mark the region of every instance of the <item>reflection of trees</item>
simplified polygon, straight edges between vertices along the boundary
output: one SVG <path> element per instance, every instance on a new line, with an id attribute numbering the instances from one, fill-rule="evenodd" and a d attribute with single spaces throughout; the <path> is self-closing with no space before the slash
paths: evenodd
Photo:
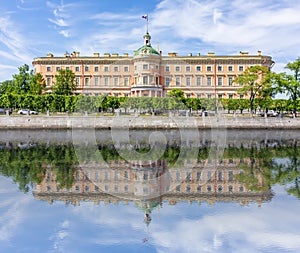
<path id="1" fill-rule="evenodd" d="M 298 156 L 300 149 L 296 141 L 289 145 L 278 145 L 274 147 L 263 144 L 259 147 L 255 146 L 245 147 L 228 146 L 224 151 L 223 159 L 240 159 L 241 161 L 238 166 L 241 171 L 237 179 L 246 186 L 249 190 L 258 191 L 262 191 L 269 190 L 273 184 L 279 183 L 288 187 L 288 193 L 296 196 L 300 198 L 300 188 L 299 184 L 300 176 L 300 159 Z M 46 171 L 53 171 L 56 176 L 56 180 L 60 188 L 71 188 L 75 181 L 75 176 L 78 165 L 76 154 L 72 145 L 46 145 L 40 144 L 18 147 L 13 145 L 12 148 L 0 150 L 1 163 L 0 169 L 0 173 L 5 176 L 13 178 L 14 182 L 18 183 L 20 190 L 27 192 L 31 188 L 33 184 L 40 184 L 46 175 Z M 199 148 L 198 157 L 192 157 L 190 149 L 177 146 L 169 146 L 162 153 L 162 150 L 155 150 L 158 154 L 162 154 L 161 160 L 165 161 L 168 169 L 175 164 L 179 168 L 184 165 L 184 161 L 178 161 L 179 154 L 186 159 L 198 159 L 198 161 L 207 160 L 209 155 L 209 145 Z M 103 145 L 98 146 L 99 150 L 104 161 L 108 163 L 118 161 L 124 160 L 113 145 Z M 83 146 L 80 152 L 80 162 L 96 161 L 97 156 L 97 152 L 88 152 L 91 150 Z M 135 150 L 139 152 L 148 152 L 149 148 L 146 146 Z M 130 151 L 129 149 L 126 158 L 130 157 Z M 284 162 L 279 162 L 279 158 L 281 158 Z M 154 157 L 158 157 L 153 152 Z"/>
<path id="2" fill-rule="evenodd" d="M 245 183 L 246 187 L 250 190 L 255 191 L 264 191 L 269 190 L 271 186 L 271 182 L 272 160 L 274 153 L 270 152 L 268 147 L 261 149 L 257 149 L 252 146 L 246 150 L 248 155 L 246 156 L 249 160 L 249 163 L 243 163 L 238 167 L 243 171 L 239 174 L 238 181 Z"/>
<path id="3" fill-rule="evenodd" d="M 45 176 L 46 168 L 56 172 L 56 179 L 60 186 L 68 188 L 71 187 L 74 181 L 74 175 L 76 164 L 76 158 L 74 150 L 71 146 L 63 146 L 55 145 L 51 146 L 37 145 L 28 145 L 28 148 L 14 148 L 11 150 L 0 150 L 1 162 L 0 173 L 5 176 L 13 178 L 14 182 L 18 183 L 20 190 L 26 192 L 36 183 L 37 184 L 41 183 Z"/>
<path id="4" fill-rule="evenodd" d="M 294 141 L 293 145 L 291 148 L 282 150 L 283 156 L 282 155 L 283 160 L 282 161 L 274 160 L 273 163 L 273 167 L 272 180 L 274 183 L 278 183 L 287 187 L 287 192 L 299 198 L 300 198 L 300 160 L 299 156 L 300 148 L 298 145 L 297 147 L 297 141 Z"/>

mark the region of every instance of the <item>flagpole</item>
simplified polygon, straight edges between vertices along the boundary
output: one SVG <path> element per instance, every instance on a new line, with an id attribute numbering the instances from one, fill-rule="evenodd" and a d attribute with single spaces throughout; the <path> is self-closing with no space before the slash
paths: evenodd
<path id="1" fill-rule="evenodd" d="M 148 29 L 149 23 L 148 12 L 147 14 L 142 16 L 143 19 L 146 19 L 147 23 L 146 26 L 146 31 L 148 34 Z"/>
<path id="2" fill-rule="evenodd" d="M 146 18 L 147 16 L 147 35 L 148 33 L 148 29 L 149 21 L 149 17 L 148 12 Z"/>

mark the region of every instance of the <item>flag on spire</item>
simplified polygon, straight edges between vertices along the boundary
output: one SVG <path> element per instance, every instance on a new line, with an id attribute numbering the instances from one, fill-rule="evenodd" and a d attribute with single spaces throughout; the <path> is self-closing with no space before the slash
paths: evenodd
<path id="1" fill-rule="evenodd" d="M 148 32 L 148 22 L 149 24 L 148 14 L 144 15 L 141 17 L 144 19 L 146 19 L 147 23 L 147 34 Z"/>

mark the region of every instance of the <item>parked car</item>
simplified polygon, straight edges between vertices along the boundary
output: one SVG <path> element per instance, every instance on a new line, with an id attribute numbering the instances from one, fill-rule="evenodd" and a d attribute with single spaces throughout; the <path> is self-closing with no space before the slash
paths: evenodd
<path id="1" fill-rule="evenodd" d="M 0 108 L 0 114 L 6 114 L 8 111 L 9 115 L 12 113 L 12 109 L 10 108 Z"/>
<path id="2" fill-rule="evenodd" d="M 266 113 L 267 117 L 277 117 L 279 115 L 278 112 L 277 112 L 273 110 L 268 110 Z M 263 116 L 261 117 L 265 116 L 265 112 L 259 112 L 260 116 Z"/>
<path id="3" fill-rule="evenodd" d="M 39 113 L 37 111 L 26 109 L 20 109 L 17 113 L 21 115 L 26 115 L 31 114 L 36 115 Z"/>

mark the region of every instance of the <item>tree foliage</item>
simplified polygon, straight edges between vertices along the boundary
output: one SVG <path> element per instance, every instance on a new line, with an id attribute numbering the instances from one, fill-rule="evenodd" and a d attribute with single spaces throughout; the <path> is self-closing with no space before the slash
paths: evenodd
<path id="1" fill-rule="evenodd" d="M 297 101 L 299 100 L 300 96 L 300 58 L 299 58 L 293 62 L 287 63 L 286 68 L 292 73 L 290 74 L 285 73 L 287 72 L 276 74 L 274 75 L 273 79 L 274 81 L 277 85 L 277 91 L 286 95 L 287 95 L 292 102 L 292 108 L 294 112 L 295 117 L 296 116 L 297 106 Z"/>
<path id="2" fill-rule="evenodd" d="M 75 74 L 70 70 L 64 69 L 60 69 L 57 75 L 55 76 L 56 82 L 53 87 L 53 93 L 57 95 L 73 95 L 77 87 L 77 85 L 75 79 Z"/>
<path id="3" fill-rule="evenodd" d="M 258 97 L 260 98 L 264 97 L 265 98 L 272 95 L 272 85 L 270 79 L 270 74 L 271 74 L 268 68 L 268 67 L 256 65 L 248 68 L 244 71 L 245 72 L 233 80 L 234 83 L 244 86 L 237 91 L 241 94 L 249 95 L 250 107 L 250 111 L 252 112 L 254 108 L 253 106 L 254 100 L 254 99 Z"/>

